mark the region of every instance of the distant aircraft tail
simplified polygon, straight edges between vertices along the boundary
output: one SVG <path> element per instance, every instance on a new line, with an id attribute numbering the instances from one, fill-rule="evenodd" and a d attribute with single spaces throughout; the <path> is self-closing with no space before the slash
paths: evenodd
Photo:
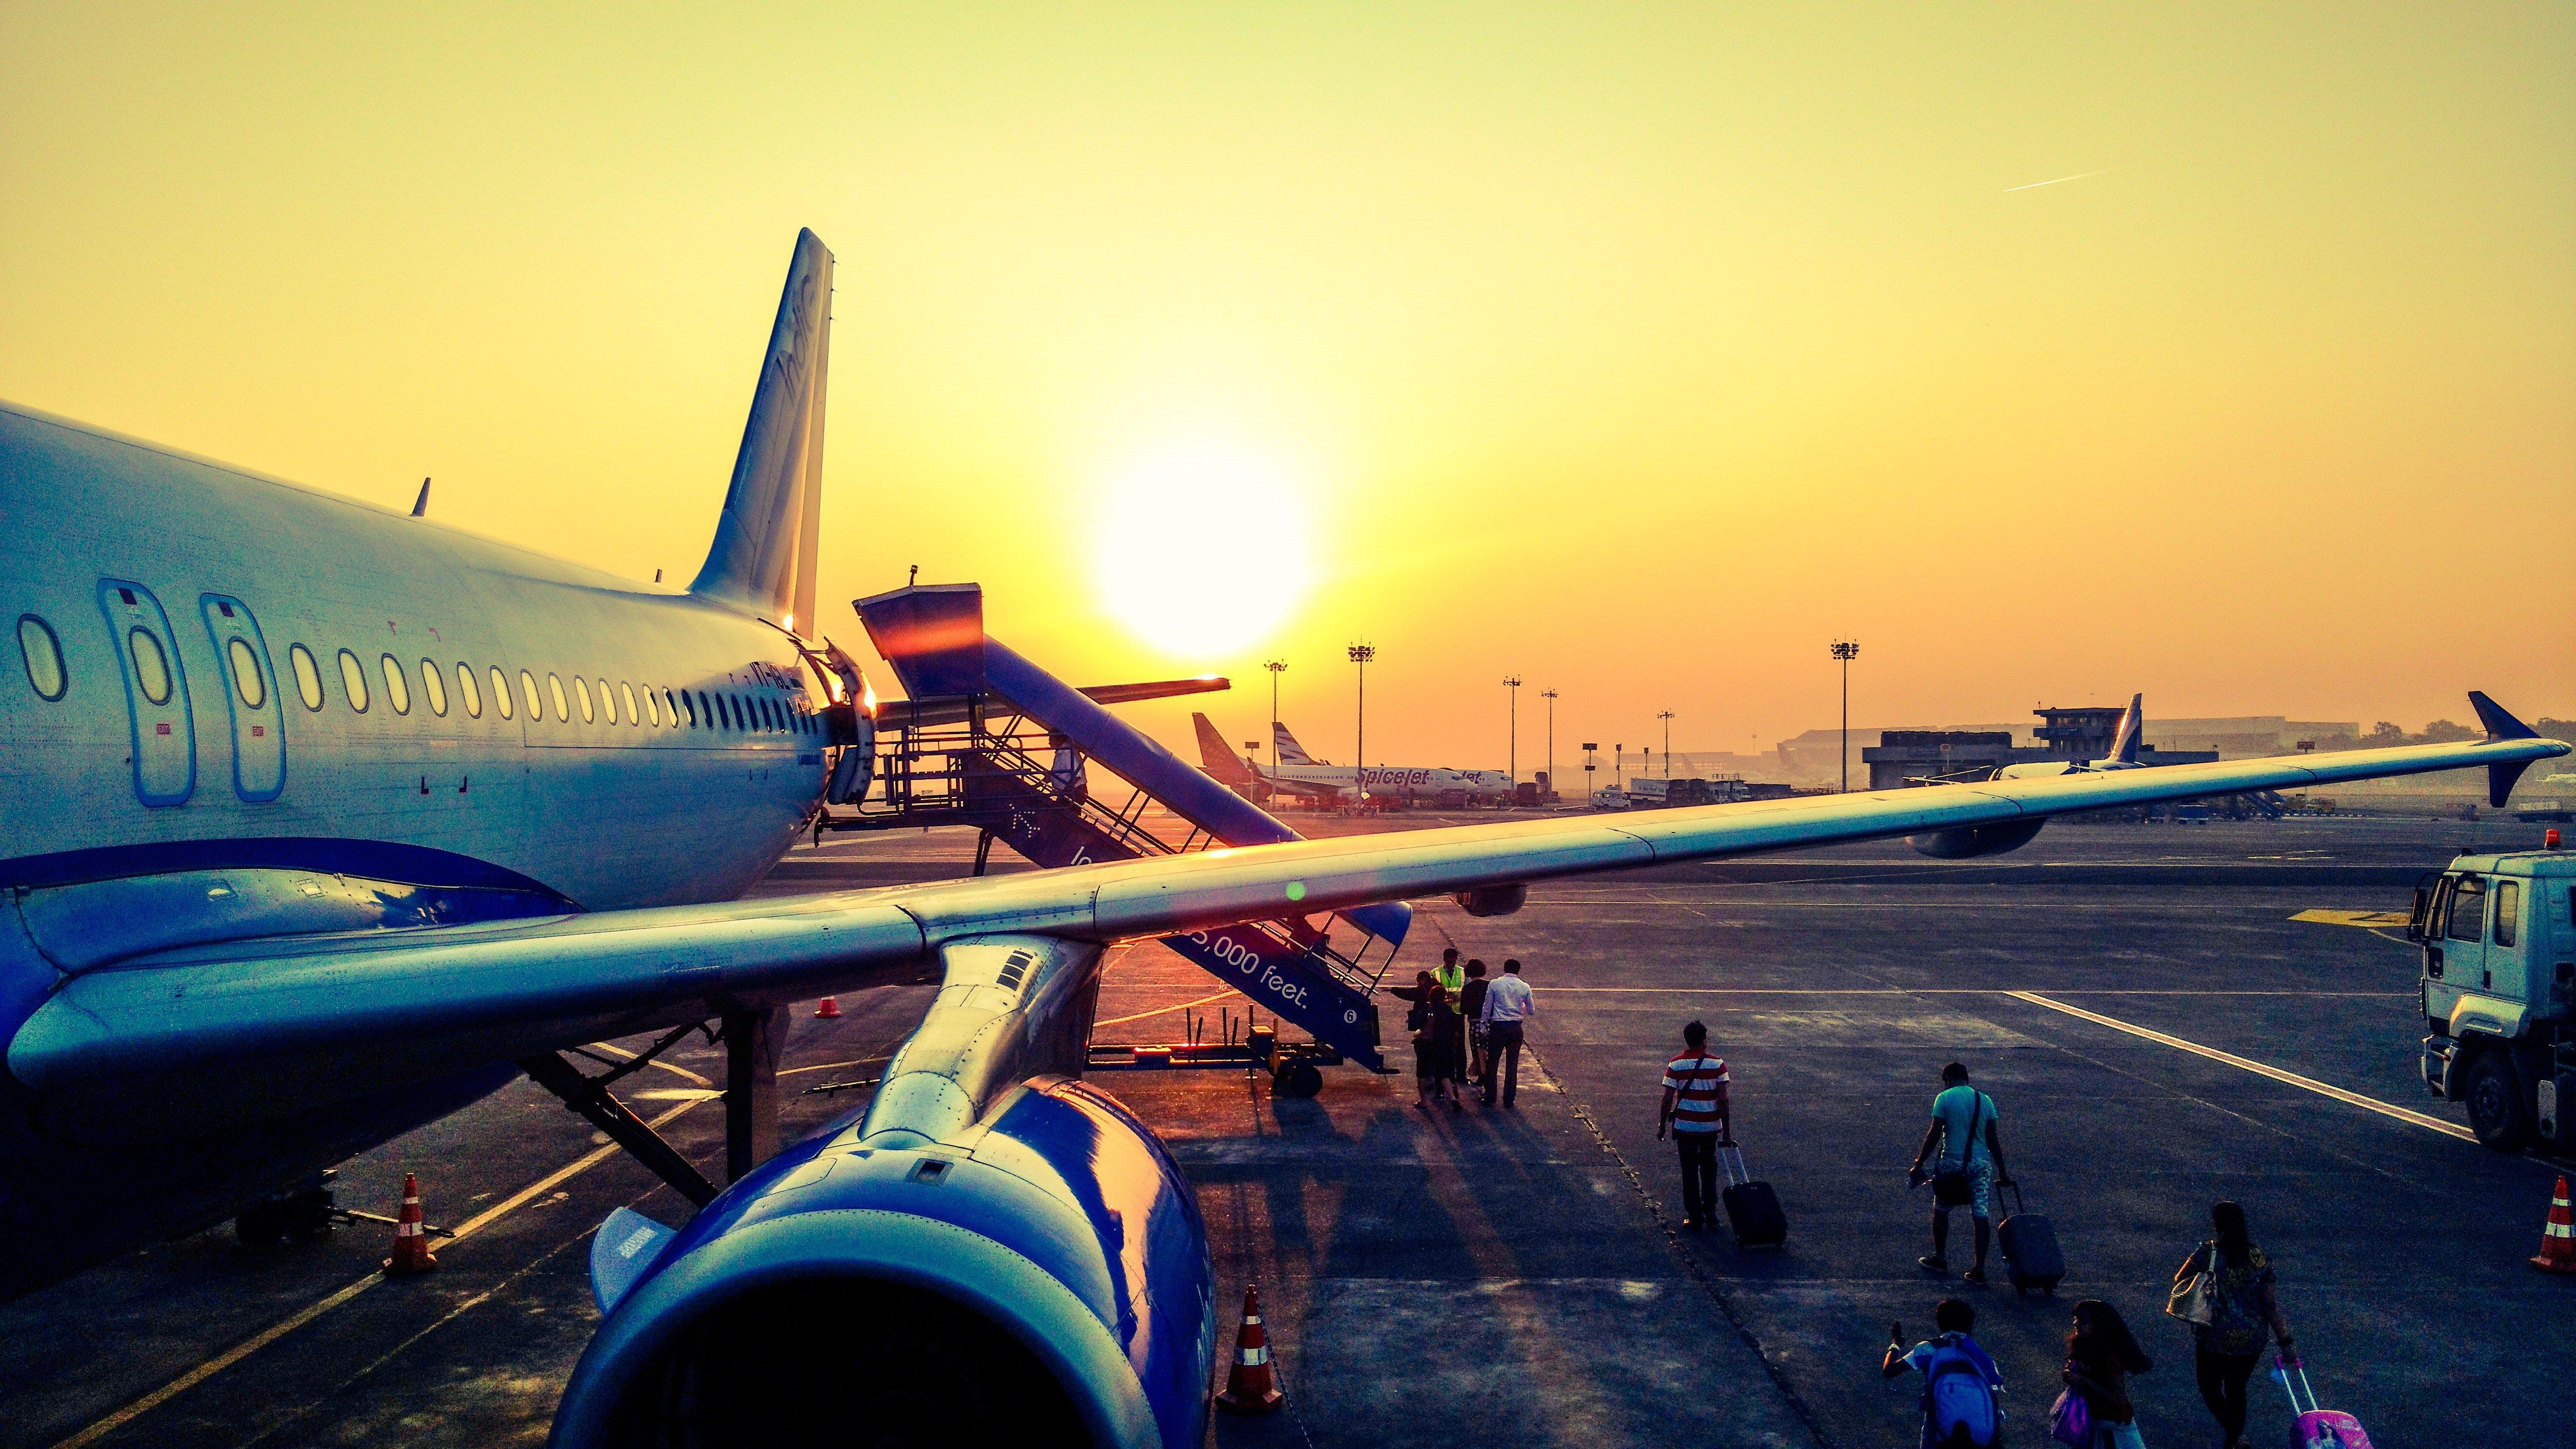
<path id="1" fill-rule="evenodd" d="M 2142 692 L 2133 696 L 2132 702 L 2120 720 L 2108 758 L 2116 764 L 2137 765 L 2143 729 Z"/>
<path id="2" fill-rule="evenodd" d="M 758 614 L 809 636 L 814 630 L 815 586 L 833 266 L 832 254 L 809 229 L 799 234 L 739 452 L 709 554 L 690 590 Z"/>
<path id="3" fill-rule="evenodd" d="M 1274 721 L 1273 728 L 1274 759 L 1281 765 L 1297 764 L 1301 765 L 1322 763 L 1312 757 L 1302 748 L 1284 723 Z"/>
<path id="4" fill-rule="evenodd" d="M 1237 755 L 1204 713 L 1193 713 L 1193 720 L 1205 772 L 1220 783 L 1232 786 L 1248 784 L 1258 778 L 1258 770 L 1250 767 L 1243 757 Z"/>

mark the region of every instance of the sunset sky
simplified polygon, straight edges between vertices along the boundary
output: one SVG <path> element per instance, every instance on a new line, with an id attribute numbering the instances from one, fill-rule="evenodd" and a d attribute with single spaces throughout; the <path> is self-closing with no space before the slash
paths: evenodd
<path id="1" fill-rule="evenodd" d="M 1240 740 L 1262 733 L 1269 656 L 1288 659 L 1282 709 L 1311 749 L 1349 758 L 1352 639 L 1371 639 L 1370 756 L 1403 763 L 1502 764 L 1506 672 L 1524 677 L 1520 767 L 1538 764 L 1540 688 L 1559 690 L 1557 742 L 1650 740 L 1666 708 L 1680 749 L 1743 749 L 1834 720 L 1833 638 L 1856 636 L 1855 723 L 1970 722 L 2145 694 L 2160 715 L 2466 720 L 2465 689 L 2485 688 L 2527 716 L 2576 714 L 2576 7 L 1350 6 L 696 7 L 655 19 L 602 8 L 0 6 L 0 397 L 396 507 L 433 474 L 437 517 L 633 576 L 690 576 L 705 552 L 797 227 L 812 226 L 839 258 L 824 519 L 824 630 L 857 644 L 846 601 L 904 580 L 982 582 L 991 632 L 1080 684 L 1218 670 L 1239 682 L 1213 713 Z M 1187 704 L 1134 713 L 1185 750 Z"/>

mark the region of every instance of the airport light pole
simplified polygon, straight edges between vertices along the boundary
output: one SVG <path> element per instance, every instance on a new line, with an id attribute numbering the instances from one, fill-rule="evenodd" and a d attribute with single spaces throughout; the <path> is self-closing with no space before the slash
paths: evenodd
<path id="1" fill-rule="evenodd" d="M 1279 690 L 1279 676 L 1288 667 L 1284 660 L 1273 659 L 1265 662 L 1264 667 L 1270 674 L 1273 682 L 1272 689 L 1272 721 L 1274 728 L 1273 733 L 1275 737 L 1279 716 L 1278 694 Z"/>
<path id="2" fill-rule="evenodd" d="M 1547 725 L 1547 787 L 1546 794 L 1553 795 L 1560 793 L 1556 790 L 1557 776 L 1554 768 L 1553 745 L 1553 703 L 1560 695 L 1553 688 L 1542 691 L 1542 698 L 1546 701 Z"/>
<path id="3" fill-rule="evenodd" d="M 1509 692 L 1509 744 L 1507 758 L 1507 777 L 1513 784 L 1517 785 L 1516 758 L 1516 719 L 1517 691 L 1523 682 L 1519 675 L 1507 675 L 1502 682 Z"/>
<path id="4" fill-rule="evenodd" d="M 1670 722 L 1675 716 L 1674 711 L 1666 710 L 1661 712 L 1657 716 L 1663 723 L 1665 750 L 1664 776 L 1669 780 L 1671 767 L 1670 730 Z"/>
<path id="5" fill-rule="evenodd" d="M 1581 746 L 1586 756 L 1584 770 L 1586 778 L 1584 782 L 1585 792 L 1582 798 L 1587 805 L 1592 803 L 1596 782 L 1594 777 L 1596 769 L 1597 742 L 1585 742 Z"/>
<path id="6" fill-rule="evenodd" d="M 1856 641 L 1845 640 L 1833 642 L 1830 656 L 1841 664 L 1841 744 L 1840 749 L 1841 789 L 1844 794 L 1848 792 L 1849 739 L 1848 680 L 1850 662 L 1857 656 L 1859 647 Z"/>
<path id="7" fill-rule="evenodd" d="M 1373 660 L 1376 650 L 1372 644 L 1354 643 L 1348 647 L 1348 657 L 1357 667 L 1357 712 L 1355 729 L 1354 790 L 1354 806 L 1363 806 L 1366 801 L 1364 732 L 1365 718 L 1365 665 Z"/>

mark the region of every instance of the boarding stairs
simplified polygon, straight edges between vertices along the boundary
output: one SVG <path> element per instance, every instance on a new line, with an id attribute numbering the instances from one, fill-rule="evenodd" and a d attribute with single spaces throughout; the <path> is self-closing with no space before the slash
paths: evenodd
<path id="1" fill-rule="evenodd" d="M 980 638 L 980 598 L 973 626 L 990 657 L 965 670 L 907 652 L 897 601 L 918 606 L 927 590 L 906 590 L 860 604 L 880 652 L 894 664 L 914 699 L 880 710 L 874 775 L 879 784 L 852 814 L 825 818 L 822 827 L 837 830 L 963 825 L 979 830 L 975 870 L 982 874 L 995 840 L 1041 868 L 1056 868 L 1297 839 L 1291 830 L 1169 755 L 1150 740 L 1008 650 Z M 1385 1072 L 1375 995 L 1393 961 L 1411 913 L 1398 905 L 1364 907 L 1313 918 L 1245 923 L 1160 939 L 1164 945 L 1310 1036 L 1331 1056 Z M 926 707 L 942 684 L 980 684 L 954 708 Z M 1115 804 L 1090 793 L 1090 778 L 1118 779 L 1130 792 Z M 1128 780 L 1121 767 L 1152 782 Z"/>

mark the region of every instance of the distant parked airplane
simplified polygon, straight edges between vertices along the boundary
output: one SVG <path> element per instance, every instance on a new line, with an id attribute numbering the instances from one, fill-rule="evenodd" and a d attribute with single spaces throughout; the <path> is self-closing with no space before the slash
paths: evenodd
<path id="1" fill-rule="evenodd" d="M 1205 714 L 1193 714 L 1204 769 L 1217 780 L 1258 797 L 1275 794 L 1326 801 L 1346 800 L 1360 784 L 1360 771 L 1314 758 L 1300 745 L 1284 723 L 1273 722 L 1274 765 L 1266 769 L 1248 755 L 1236 755 Z M 1370 797 L 1384 803 L 1455 805 L 1507 801 L 1513 796 L 1513 784 L 1504 772 L 1426 767 L 1371 766 L 1366 770 L 1364 786 Z"/>

